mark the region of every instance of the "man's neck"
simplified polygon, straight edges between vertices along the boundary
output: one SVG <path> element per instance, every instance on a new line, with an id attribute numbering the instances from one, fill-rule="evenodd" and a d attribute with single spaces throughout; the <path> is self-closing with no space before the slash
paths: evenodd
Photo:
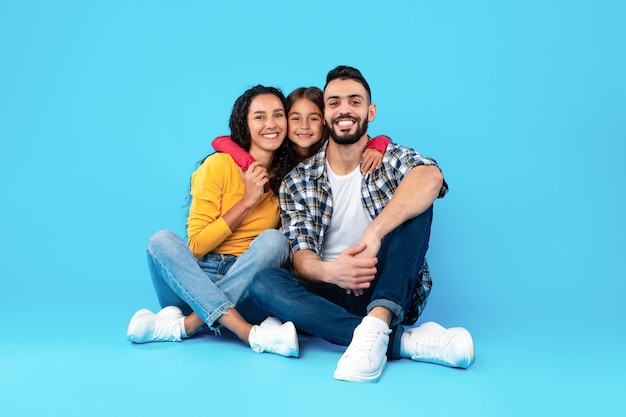
<path id="1" fill-rule="evenodd" d="M 326 153 L 327 161 L 334 172 L 339 175 L 346 175 L 354 170 L 360 164 L 363 151 L 369 139 L 366 133 L 359 141 L 351 145 L 339 145 L 330 137 Z"/>

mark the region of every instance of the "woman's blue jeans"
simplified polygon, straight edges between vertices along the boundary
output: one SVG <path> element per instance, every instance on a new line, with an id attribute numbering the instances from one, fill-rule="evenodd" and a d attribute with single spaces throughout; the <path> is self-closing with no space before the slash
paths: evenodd
<path id="1" fill-rule="evenodd" d="M 280 268 L 265 269 L 258 272 L 249 288 L 251 298 L 264 313 L 278 318 L 282 321 L 293 321 L 297 329 L 339 345 L 348 345 L 351 341 L 354 329 L 359 325 L 363 317 L 374 307 L 381 306 L 388 308 L 394 315 L 391 325 L 398 328 L 391 342 L 390 354 L 398 351 L 403 327 L 397 325 L 405 320 L 405 313 L 409 311 L 416 292 L 422 294 L 420 312 L 425 305 L 431 286 L 430 279 L 422 281 L 421 271 L 424 264 L 429 241 L 432 218 L 432 205 L 427 211 L 401 225 L 384 238 L 378 256 L 377 273 L 371 287 L 361 296 L 348 295 L 345 290 L 331 284 L 315 285 L 306 282 L 288 270 Z"/>
<path id="2" fill-rule="evenodd" d="M 253 321 L 266 316 L 259 314 L 258 309 L 251 309 L 252 304 L 248 298 L 248 286 L 257 272 L 262 269 L 281 266 L 288 260 L 289 252 L 287 240 L 282 233 L 274 229 L 270 229 L 263 232 L 252 241 L 248 250 L 240 256 L 210 253 L 200 259 L 195 258 L 185 242 L 175 233 L 169 230 L 162 230 L 155 233 L 149 240 L 147 247 L 148 264 L 154 287 L 161 306 L 178 306 L 186 316 L 193 311 L 207 324 L 211 327 L 220 316 L 230 308 L 237 308 L 246 319 Z"/>

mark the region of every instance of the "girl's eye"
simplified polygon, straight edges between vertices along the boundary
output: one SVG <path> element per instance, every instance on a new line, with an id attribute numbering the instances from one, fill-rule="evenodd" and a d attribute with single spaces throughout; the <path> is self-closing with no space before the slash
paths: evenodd
<path id="1" fill-rule="evenodd" d="M 299 117 L 292 116 L 289 120 L 292 121 L 298 121 L 300 120 Z"/>

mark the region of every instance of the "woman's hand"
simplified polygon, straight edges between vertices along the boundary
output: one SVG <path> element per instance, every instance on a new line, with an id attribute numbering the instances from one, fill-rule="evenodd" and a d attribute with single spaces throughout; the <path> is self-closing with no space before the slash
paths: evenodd
<path id="1" fill-rule="evenodd" d="M 254 161 L 245 172 L 240 169 L 240 171 L 245 187 L 245 192 L 242 200 L 249 208 L 256 204 L 263 193 L 265 186 L 269 181 L 267 169 L 262 166 L 259 162 Z"/>

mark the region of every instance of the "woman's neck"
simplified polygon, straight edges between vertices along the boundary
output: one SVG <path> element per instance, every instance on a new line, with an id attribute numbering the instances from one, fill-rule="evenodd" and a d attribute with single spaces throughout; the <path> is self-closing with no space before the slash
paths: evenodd
<path id="1" fill-rule="evenodd" d="M 264 167 L 269 170 L 273 161 L 274 153 L 272 152 L 270 153 L 261 151 L 257 151 L 251 150 L 250 153 L 253 158 L 257 161 Z"/>

